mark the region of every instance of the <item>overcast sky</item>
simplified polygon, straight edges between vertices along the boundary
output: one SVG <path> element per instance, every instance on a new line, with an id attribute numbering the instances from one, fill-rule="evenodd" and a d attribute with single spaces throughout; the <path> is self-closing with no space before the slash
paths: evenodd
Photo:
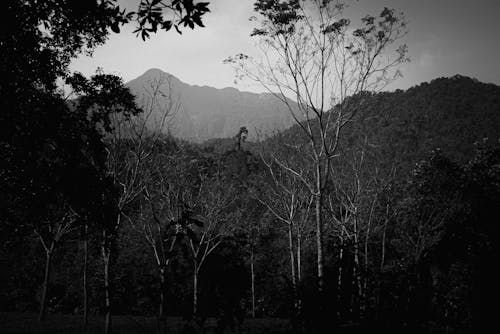
<path id="1" fill-rule="evenodd" d="M 237 53 L 254 54 L 254 40 L 248 36 L 255 25 L 247 19 L 253 15 L 253 0 L 209 0 L 211 12 L 204 17 L 206 28 L 184 31 L 183 35 L 178 35 L 175 31 L 158 33 L 145 42 L 133 34 L 133 26 L 125 26 L 119 34 L 112 33 L 106 44 L 96 49 L 92 57 L 82 56 L 73 62 L 71 68 L 90 76 L 99 66 L 106 71 L 120 75 L 127 81 L 136 78 L 150 68 L 158 68 L 174 75 L 188 84 L 206 85 L 220 88 L 232 86 L 241 90 L 262 91 L 255 86 L 244 84 L 235 85 L 233 69 L 228 65 L 223 65 L 222 60 Z M 437 77 L 461 74 L 477 78 L 481 81 L 500 84 L 500 0 L 346 0 L 350 3 L 349 18 L 358 19 L 367 14 L 376 14 L 385 6 L 404 12 L 408 22 L 409 31 L 405 41 L 409 48 L 410 62 L 402 67 L 403 77 L 389 87 L 389 89 L 406 88 Z M 139 0 L 119 0 L 120 4 L 131 10 L 135 9 Z"/>

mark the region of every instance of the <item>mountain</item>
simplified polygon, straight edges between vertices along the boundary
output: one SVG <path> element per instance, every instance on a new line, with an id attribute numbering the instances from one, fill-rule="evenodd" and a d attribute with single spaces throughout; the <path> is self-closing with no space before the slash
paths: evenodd
<path id="1" fill-rule="evenodd" d="M 405 91 L 401 90 L 377 94 L 372 97 L 367 109 L 361 114 L 356 126 L 351 127 L 353 133 L 360 140 L 368 134 L 372 139 L 372 144 L 377 145 L 383 150 L 385 156 L 390 156 L 394 159 L 398 156 L 403 164 L 417 162 L 432 150 L 440 149 L 454 160 L 464 162 L 469 160 L 473 154 L 475 143 L 487 138 L 491 141 L 498 141 L 500 137 L 500 86 L 483 83 L 468 77 L 457 75 L 449 78 L 438 78 L 428 83 L 423 83 Z"/>
<path id="2" fill-rule="evenodd" d="M 449 78 L 439 78 L 408 89 L 377 93 L 370 96 L 365 109 L 358 114 L 355 121 L 343 130 L 341 146 L 343 150 L 354 150 L 364 142 L 368 142 L 370 147 L 375 148 L 387 164 L 396 164 L 401 172 L 405 173 L 432 150 L 439 148 L 454 160 L 465 161 L 471 157 L 476 142 L 488 137 L 490 141 L 497 141 L 500 137 L 500 86 L 484 83 L 468 77 L 457 75 Z M 283 131 L 284 137 L 288 136 L 296 142 L 301 140 L 302 134 L 300 128 L 292 120 L 290 114 L 279 100 L 270 94 L 258 94 L 240 91 L 233 88 L 218 89 L 205 86 L 194 86 L 184 83 L 177 78 L 158 69 L 152 69 L 126 84 L 138 98 L 139 103 L 146 107 L 150 104 L 146 93 L 151 90 L 151 83 L 163 78 L 168 78 L 170 83 L 162 85 L 161 90 L 165 93 L 171 91 L 173 95 L 178 97 L 180 108 L 168 125 L 168 130 L 175 136 L 197 142 L 205 142 L 209 147 L 213 144 L 231 147 L 233 140 L 216 138 L 232 138 L 242 126 L 248 127 L 250 139 L 257 137 L 256 129 L 267 135 L 276 130 Z M 153 109 L 155 114 L 159 114 L 159 109 L 168 104 L 168 98 L 161 95 Z M 158 118 L 152 117 L 149 124 L 152 128 L 159 122 Z M 295 107 L 294 101 L 288 102 Z"/>
<path id="3" fill-rule="evenodd" d="M 383 164 L 388 168 L 396 167 L 398 173 L 405 175 L 421 160 L 425 158 L 431 150 L 440 149 L 447 156 L 457 162 L 466 162 L 472 158 L 475 143 L 487 138 L 491 143 L 500 140 L 500 86 L 484 83 L 468 77 L 457 75 L 449 78 L 439 78 L 405 90 L 397 90 L 393 92 L 382 92 L 369 96 L 365 107 L 350 124 L 342 130 L 340 150 L 342 155 L 351 156 L 360 152 L 360 147 L 366 144 L 372 154 L 373 162 L 372 166 Z M 283 136 L 296 142 L 306 141 L 299 126 L 295 125 L 283 132 Z"/>
<path id="4" fill-rule="evenodd" d="M 150 69 L 142 75 L 126 84 L 137 97 L 138 103 L 147 110 L 151 103 L 151 93 L 156 85 L 161 82 L 160 89 L 162 93 L 157 95 L 157 102 L 153 107 L 153 114 L 147 126 L 156 126 L 160 121 L 161 109 L 169 104 L 169 92 L 178 102 L 179 107 L 175 114 L 167 123 L 164 129 L 177 137 L 197 142 L 201 142 L 208 139 L 231 137 L 235 135 L 241 127 L 246 126 L 249 132 L 249 138 L 256 138 L 259 132 L 266 135 L 275 130 L 283 130 L 294 124 L 290 114 L 282 102 L 272 95 L 267 93 L 259 94 L 240 91 L 234 88 L 217 89 L 212 87 L 191 85 L 185 83 L 174 76 L 157 69 Z M 294 102 L 290 100 L 289 103 L 294 106 Z"/>

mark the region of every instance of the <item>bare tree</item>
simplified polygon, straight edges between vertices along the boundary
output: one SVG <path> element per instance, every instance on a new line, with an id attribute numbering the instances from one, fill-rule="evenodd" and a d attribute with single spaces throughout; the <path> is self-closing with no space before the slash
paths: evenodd
<path id="1" fill-rule="evenodd" d="M 276 140 L 277 144 L 271 147 L 271 152 L 264 152 L 261 155 L 262 160 L 267 168 L 267 178 L 260 185 L 263 191 L 259 192 L 253 192 L 253 197 L 268 209 L 268 211 L 280 222 L 286 226 L 288 243 L 288 250 L 290 258 L 290 274 L 294 299 L 294 308 L 298 315 L 300 308 L 301 302 L 298 291 L 298 287 L 301 279 L 301 260 L 302 238 L 305 226 L 308 220 L 313 200 L 313 198 L 298 178 L 280 167 L 280 162 L 287 160 L 300 160 L 293 150 L 288 150 L 286 145 L 282 145 L 282 141 Z M 282 137 L 278 135 L 274 138 L 280 139 Z"/>
<path id="2" fill-rule="evenodd" d="M 156 139 L 163 134 L 168 133 L 171 122 L 180 109 L 180 100 L 174 89 L 171 75 L 161 72 L 156 77 L 150 78 L 146 84 L 142 88 L 142 93 L 138 100 L 138 104 L 142 107 L 143 112 L 132 119 L 134 135 L 139 138 L 144 138 L 144 136 L 152 136 Z"/>
<path id="3" fill-rule="evenodd" d="M 190 205 L 200 218 L 203 223 L 196 226 L 190 231 L 189 246 L 191 252 L 193 264 L 193 315 L 196 316 L 198 312 L 198 301 L 199 273 L 209 255 L 221 244 L 231 231 L 230 218 L 231 207 L 235 200 L 231 186 L 223 183 L 222 179 L 217 175 L 209 177 L 201 177 L 200 184 L 196 194 L 190 200 Z"/>
<path id="4" fill-rule="evenodd" d="M 63 236 L 70 232 L 72 230 L 74 223 L 77 218 L 77 214 L 67 205 L 60 210 L 54 210 L 57 212 L 63 212 L 60 217 L 57 217 L 46 221 L 39 224 L 34 227 L 34 233 L 38 238 L 45 252 L 46 261 L 45 264 L 44 279 L 42 289 L 42 293 L 40 301 L 39 317 L 39 321 L 43 321 L 45 319 L 46 311 L 46 302 L 51 270 L 52 256 L 56 248 L 59 244 Z"/>
<path id="5" fill-rule="evenodd" d="M 109 219 L 102 230 L 101 249 L 104 266 L 104 272 L 106 307 L 106 333 L 110 331 L 111 321 L 110 309 L 111 305 L 110 295 L 109 264 L 112 247 L 123 219 L 129 217 L 127 213 L 130 209 L 130 205 L 140 197 L 147 189 L 146 184 L 148 168 L 155 153 L 155 147 L 169 118 L 175 113 L 179 106 L 178 101 L 173 94 L 168 76 L 162 76 L 153 79 L 144 87 L 145 93 L 143 97 L 144 106 L 143 112 L 131 117 L 124 117 L 120 115 L 113 115 L 114 130 L 108 138 L 108 157 L 107 161 L 109 176 L 118 187 L 115 218 Z M 167 101 L 165 105 L 159 103 L 160 96 Z M 166 92 L 165 87 L 170 88 Z"/>
<path id="6" fill-rule="evenodd" d="M 331 176 L 330 163 L 336 157 L 343 129 L 364 106 L 366 92 L 380 90 L 397 77 L 398 72 L 394 70 L 397 65 L 406 60 L 406 46 L 402 45 L 393 52 L 389 50 L 405 33 L 405 21 L 396 11 L 385 8 L 378 17 L 366 15 L 358 28 L 351 27 L 351 21 L 344 16 L 345 5 L 337 1 L 313 0 L 271 1 L 257 0 L 254 8 L 258 14 L 254 19 L 259 25 L 251 35 L 257 36 L 262 58 L 257 59 L 241 54 L 229 58 L 225 61 L 234 65 L 238 78 L 248 78 L 260 84 L 284 104 L 308 141 L 307 154 L 312 164 L 313 177 L 307 177 L 292 164 L 281 163 L 282 167 L 303 182 L 314 197 L 316 230 L 317 268 L 318 291 L 322 294 L 324 283 L 323 224 L 323 208 L 326 189 Z M 286 97 L 294 98 L 298 106 L 297 112 Z"/>
<path id="7" fill-rule="evenodd" d="M 110 274 L 110 263 L 113 246 L 115 242 L 124 217 L 129 207 L 138 197 L 144 190 L 144 185 L 140 174 L 143 169 L 144 161 L 146 160 L 148 153 L 141 144 L 133 140 L 125 140 L 115 136 L 110 140 L 108 154 L 108 167 L 109 175 L 113 182 L 118 188 L 115 195 L 116 199 L 114 207 L 103 220 L 104 222 L 101 232 L 101 254 L 103 261 L 104 277 L 105 299 L 105 334 L 110 333 L 111 325 L 111 297 Z"/>
<path id="8" fill-rule="evenodd" d="M 170 75 L 162 73 L 160 75 L 150 79 L 143 88 L 143 94 L 138 101 L 144 111 L 132 119 L 128 125 L 135 148 L 141 148 L 145 151 L 141 174 L 142 192 L 139 196 L 143 199 L 138 213 L 133 217 L 127 215 L 126 217 L 131 224 L 145 239 L 151 247 L 158 267 L 160 286 L 159 318 L 164 318 L 166 302 L 166 279 L 167 271 L 178 237 L 182 232 L 182 225 L 187 222 L 182 220 L 182 193 L 187 186 L 179 183 L 183 167 L 177 163 L 177 159 L 182 159 L 177 143 L 165 133 L 172 119 L 180 108 L 180 101 L 174 91 Z"/>

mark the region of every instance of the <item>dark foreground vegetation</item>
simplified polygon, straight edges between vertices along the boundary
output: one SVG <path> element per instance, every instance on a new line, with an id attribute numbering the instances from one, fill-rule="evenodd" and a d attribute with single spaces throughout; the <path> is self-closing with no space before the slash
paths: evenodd
<path id="1" fill-rule="evenodd" d="M 28 333 L 38 334 L 93 333 L 101 333 L 104 326 L 104 318 L 97 316 L 90 316 L 88 326 L 83 326 L 80 315 L 49 315 L 43 323 L 38 322 L 36 313 L 0 313 L 0 321 L 2 324 L 1 334 Z M 164 327 L 159 322 L 157 317 L 152 317 L 132 315 L 126 316 L 115 316 L 114 321 L 113 328 L 115 332 L 126 334 L 154 333 L 158 331 L 159 325 L 162 331 Z M 252 334 L 255 333 L 286 333 L 290 332 L 291 328 L 289 321 L 284 319 L 268 318 L 262 318 L 258 319 L 247 319 L 238 327 L 241 332 Z M 167 322 L 167 331 L 170 333 L 183 333 L 189 328 L 193 327 L 200 332 L 201 327 L 197 324 L 192 324 L 179 317 L 168 317 Z M 216 318 L 208 318 L 203 325 L 205 333 L 217 333 L 219 324 Z"/>
<path id="2" fill-rule="evenodd" d="M 192 1 L 176 1 L 183 22 L 163 21 L 153 9 L 128 14 L 117 9 L 113 1 L 89 2 L 86 6 L 55 0 L 40 2 L 9 1 L 7 15 L 18 19 L 0 32 L 6 57 L 0 59 L 1 76 L 0 191 L 0 332 L 96 332 L 102 329 L 122 333 L 175 331 L 202 332 L 201 326 L 217 332 L 364 332 L 377 329 L 393 332 L 463 333 L 487 328 L 493 318 L 496 236 L 500 202 L 499 87 L 458 76 L 421 85 L 410 90 L 376 94 L 362 89 L 331 109 L 316 111 L 318 116 L 297 120 L 297 126 L 256 143 L 246 142 L 248 128 L 235 129 L 235 137 L 194 144 L 166 135 L 165 124 L 175 110 L 175 96 L 164 90 L 162 77 L 152 82 L 141 106 L 119 78 L 99 71 L 90 78 L 67 72 L 68 60 L 104 42 L 109 28 L 119 32 L 119 25 L 136 17 L 143 38 L 160 28 L 200 25 L 206 5 L 193 6 Z M 296 0 L 279 7 L 276 1 L 257 1 L 256 9 L 280 29 L 256 31 L 256 35 L 290 38 L 299 19 Z M 367 29 L 356 32 L 369 45 L 388 42 L 386 32 L 400 21 L 386 8 L 376 22 L 374 17 L 363 18 Z M 56 87 L 56 78 L 64 78 L 74 95 L 69 99 Z M 343 33 L 347 20 L 322 30 L 322 34 Z M 329 151 L 326 138 L 333 138 L 334 149 Z M 171 102 L 157 105 L 159 95 Z M 357 110 L 346 119 L 342 111 Z M 164 2 L 154 1 L 143 5 L 153 7 Z M 34 324 L 34 311 L 42 324 Z M 312 108 L 308 102 L 297 108 Z"/>

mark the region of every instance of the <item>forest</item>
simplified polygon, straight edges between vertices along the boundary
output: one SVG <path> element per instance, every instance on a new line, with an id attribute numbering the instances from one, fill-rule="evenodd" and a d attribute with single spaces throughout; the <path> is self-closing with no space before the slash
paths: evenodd
<path id="1" fill-rule="evenodd" d="M 141 1 L 138 12 L 126 12 L 113 1 L 90 1 L 84 5 L 62 0 L 8 2 L 6 15 L 17 18 L 1 30 L 0 139 L 0 332 L 31 332 L 26 328 L 3 327 L 12 315 L 35 314 L 42 324 L 67 314 L 79 319 L 75 327 L 42 332 L 127 332 L 119 317 L 141 317 L 154 320 L 141 332 L 226 333 L 362 333 L 370 331 L 429 333 L 466 333 L 487 328 L 493 320 L 496 282 L 493 257 L 500 199 L 500 87 L 463 76 L 439 78 L 406 90 L 381 91 L 387 82 L 373 73 L 389 73 L 394 66 L 406 61 L 406 48 L 398 48 L 389 63 L 378 62 L 379 52 L 403 37 L 404 20 L 386 7 L 378 17 L 366 16 L 350 41 L 347 19 L 322 22 L 320 36 L 335 36 L 322 39 L 304 38 L 309 23 L 301 11 L 301 1 L 256 1 L 255 11 L 265 18 L 253 34 L 269 47 L 286 51 L 278 72 L 267 71 L 241 53 L 226 60 L 237 72 L 270 88 L 281 87 L 275 97 L 287 104 L 286 88 L 295 93 L 297 105 L 287 106 L 296 125 L 250 141 L 247 126 L 235 127 L 233 138 L 213 138 L 198 144 L 177 138 L 164 131 L 179 107 L 165 77 L 150 81 L 141 100 L 132 94 L 120 77 L 100 69 L 91 78 L 68 70 L 69 61 L 80 53 L 91 52 L 126 23 L 137 22 L 137 34 L 144 39 L 160 30 L 202 29 L 208 3 L 188 1 Z M 318 90 L 317 79 L 310 87 L 307 74 L 316 70 L 318 53 L 309 44 L 322 40 L 319 50 L 330 50 L 335 58 L 339 42 L 346 43 L 343 59 L 355 71 L 342 74 L 337 98 L 309 94 L 308 87 Z M 170 21 L 160 13 L 166 8 L 180 14 Z M 73 95 L 65 95 L 57 81 L 62 79 Z M 320 63 L 319 73 L 329 73 L 327 63 Z M 259 318 L 273 325 L 255 328 Z M 343 13 L 337 1 L 329 10 Z M 329 1 L 320 1 L 320 10 L 327 10 Z M 323 105 L 330 98 L 335 101 L 331 108 Z M 96 317 L 105 321 L 96 328 Z"/>

